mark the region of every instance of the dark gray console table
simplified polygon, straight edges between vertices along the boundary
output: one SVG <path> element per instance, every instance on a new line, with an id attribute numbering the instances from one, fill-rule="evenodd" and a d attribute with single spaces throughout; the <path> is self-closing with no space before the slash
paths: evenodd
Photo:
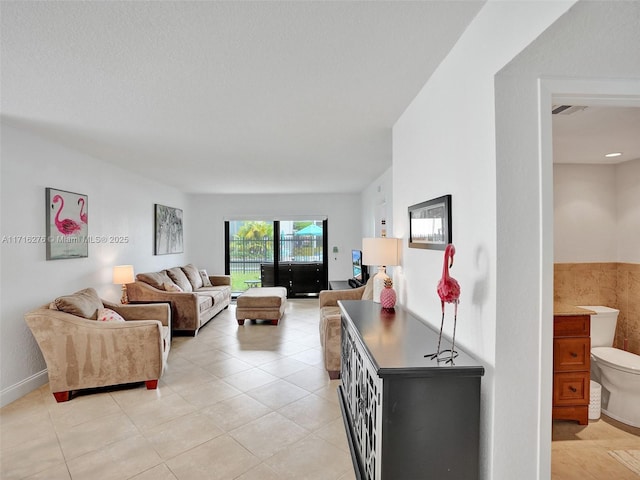
<path id="1" fill-rule="evenodd" d="M 479 441 L 480 385 L 485 370 L 477 361 L 458 348 L 459 354 L 452 365 L 425 358 L 424 354 L 436 351 L 438 333 L 403 309 L 397 307 L 394 314 L 388 314 L 372 301 L 350 301 L 339 301 L 342 319 L 341 370 L 341 385 L 338 392 L 357 479 L 376 480 L 397 480 L 440 479 L 462 480 L 479 478 Z M 450 348 L 450 343 L 443 338 L 443 349 Z"/>

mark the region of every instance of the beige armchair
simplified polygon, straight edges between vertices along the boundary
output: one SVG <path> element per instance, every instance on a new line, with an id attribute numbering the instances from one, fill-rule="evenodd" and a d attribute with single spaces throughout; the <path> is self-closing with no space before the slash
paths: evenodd
<path id="1" fill-rule="evenodd" d="M 73 390 L 140 382 L 145 382 L 147 389 L 155 389 L 162 374 L 170 348 L 170 329 L 171 313 L 169 304 L 120 305 L 102 301 L 93 289 L 86 289 L 75 294 L 59 298 L 54 302 L 25 314 L 25 320 L 36 340 L 46 362 L 51 391 L 58 402 L 68 401 Z M 117 322 L 97 321 L 97 312 L 102 308 L 108 308 L 116 312 L 126 320 Z"/>
<path id="2" fill-rule="evenodd" d="M 371 278 L 366 285 L 358 288 L 345 290 L 324 290 L 319 293 L 320 314 L 319 331 L 324 360 L 324 365 L 331 379 L 336 379 L 340 378 L 341 359 L 341 319 L 340 310 L 337 304 L 338 300 L 371 300 L 373 297 L 373 283 Z"/>

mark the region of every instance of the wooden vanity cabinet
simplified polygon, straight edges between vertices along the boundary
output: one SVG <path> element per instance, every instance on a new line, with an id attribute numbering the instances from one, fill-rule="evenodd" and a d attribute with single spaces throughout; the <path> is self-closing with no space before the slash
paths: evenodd
<path id="1" fill-rule="evenodd" d="M 553 398 L 552 419 L 557 420 L 576 420 L 582 425 L 588 424 L 588 416 L 590 385 L 590 315 L 554 315 L 553 374 Z"/>

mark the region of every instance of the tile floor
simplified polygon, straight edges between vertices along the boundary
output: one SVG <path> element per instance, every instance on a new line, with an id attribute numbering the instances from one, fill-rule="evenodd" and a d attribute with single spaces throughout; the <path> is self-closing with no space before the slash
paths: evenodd
<path id="1" fill-rule="evenodd" d="M 603 415 L 599 420 L 591 420 L 588 425 L 582 426 L 575 422 L 561 421 L 554 421 L 552 428 L 552 480 L 638 480 L 640 477 L 608 454 L 609 450 L 640 450 L 640 428 L 633 428 Z"/>
<path id="2" fill-rule="evenodd" d="M 167 368 L 158 389 L 149 391 L 141 385 L 75 395 L 69 403 L 56 404 L 46 385 L 0 410 L 0 475 L 1 479 L 91 480 L 112 479 L 194 480 L 211 479 L 265 480 L 286 479 L 353 480 L 354 476 L 336 393 L 338 381 L 330 381 L 322 367 L 318 331 L 318 299 L 289 300 L 286 314 L 279 326 L 248 322 L 240 328 L 235 321 L 235 305 L 221 313 L 195 337 L 174 337 Z M 552 480 L 639 479 L 606 453 L 613 449 L 640 449 L 640 431 L 603 417 L 583 427 L 573 422 L 553 422 Z"/>
<path id="3" fill-rule="evenodd" d="M 336 391 L 339 381 L 330 381 L 322 366 L 318 329 L 318 299 L 293 299 L 288 302 L 287 311 L 279 326 L 249 322 L 238 328 L 234 305 L 217 316 L 194 337 L 174 337 L 167 367 L 157 390 L 146 390 L 141 383 L 128 388 L 108 389 L 74 396 L 69 402 L 57 404 L 46 385 L 0 410 L 0 478 L 61 480 L 76 479 L 196 480 L 207 479 L 267 480 L 286 479 L 353 480 L 354 476 Z"/>

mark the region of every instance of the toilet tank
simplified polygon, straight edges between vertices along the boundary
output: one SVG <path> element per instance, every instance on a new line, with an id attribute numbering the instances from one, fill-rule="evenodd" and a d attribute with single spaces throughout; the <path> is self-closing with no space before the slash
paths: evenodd
<path id="1" fill-rule="evenodd" d="M 619 314 L 619 310 L 604 306 L 581 306 L 579 307 L 597 312 L 591 316 L 591 328 L 591 348 L 598 347 L 612 347 L 614 340 L 618 314 Z"/>

